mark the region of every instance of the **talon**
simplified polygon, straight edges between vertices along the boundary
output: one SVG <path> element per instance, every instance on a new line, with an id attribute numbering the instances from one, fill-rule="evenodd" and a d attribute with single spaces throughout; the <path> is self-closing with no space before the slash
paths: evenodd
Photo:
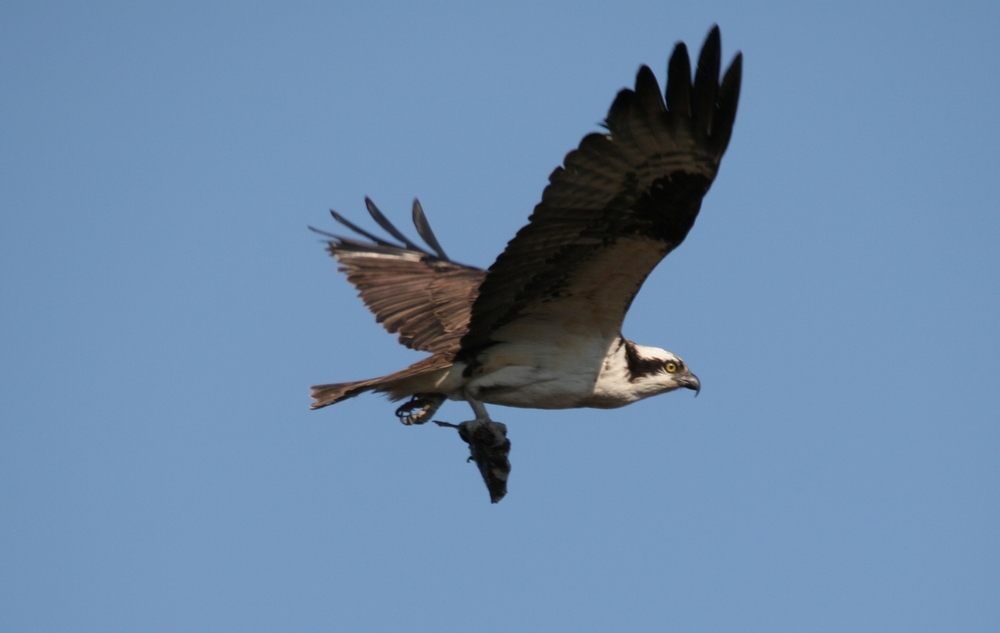
<path id="1" fill-rule="evenodd" d="M 414 394 L 408 402 L 397 408 L 395 414 L 404 425 L 413 425 L 424 424 L 437 410 L 445 400 L 444 396 L 440 394 Z"/>

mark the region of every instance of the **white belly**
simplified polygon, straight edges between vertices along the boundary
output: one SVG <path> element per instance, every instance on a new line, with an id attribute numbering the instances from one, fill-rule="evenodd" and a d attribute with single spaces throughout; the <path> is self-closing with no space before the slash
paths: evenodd
<path id="1" fill-rule="evenodd" d="M 500 343 L 485 351 L 480 357 L 481 366 L 474 376 L 466 380 L 466 386 L 476 398 L 486 403 L 517 407 L 548 409 L 576 408 L 584 405 L 584 401 L 593 396 L 596 382 L 607 354 L 610 342 L 591 340 L 568 336 L 547 343 L 508 342 Z"/>

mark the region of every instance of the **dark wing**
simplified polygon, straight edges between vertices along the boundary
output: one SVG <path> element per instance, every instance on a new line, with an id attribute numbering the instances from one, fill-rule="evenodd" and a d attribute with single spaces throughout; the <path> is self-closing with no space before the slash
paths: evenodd
<path id="1" fill-rule="evenodd" d="M 718 27 L 712 28 L 703 47 L 693 85 L 687 48 L 678 42 L 669 63 L 665 102 L 653 73 L 644 65 L 638 72 L 635 90 L 622 89 L 613 103 L 606 120 L 607 134 L 590 134 L 564 159 L 564 166 L 555 170 L 527 225 L 520 230 L 488 271 L 473 307 L 469 331 L 461 341 L 463 355 L 499 340 L 524 340 L 547 330 L 544 324 L 558 325 L 561 331 L 610 336 L 618 334 L 628 306 L 650 272 L 663 257 L 682 242 L 694 222 L 704 196 L 713 181 L 732 132 L 740 88 L 742 56 L 738 53 L 720 83 L 721 42 Z"/>
<path id="2" fill-rule="evenodd" d="M 399 333 L 399 342 L 413 349 L 439 354 L 455 354 L 459 340 L 466 333 L 472 306 L 485 274 L 483 270 L 453 262 L 447 257 L 430 228 L 419 202 L 414 200 L 413 220 L 419 234 L 435 253 L 430 253 L 411 241 L 386 219 L 370 199 L 365 198 L 368 210 L 379 225 L 403 244 L 399 245 L 365 231 L 331 210 L 334 220 L 372 241 L 366 242 L 314 230 L 330 238 L 327 249 L 341 264 L 339 269 L 347 274 L 348 279 L 359 291 L 360 298 L 390 333 Z"/>

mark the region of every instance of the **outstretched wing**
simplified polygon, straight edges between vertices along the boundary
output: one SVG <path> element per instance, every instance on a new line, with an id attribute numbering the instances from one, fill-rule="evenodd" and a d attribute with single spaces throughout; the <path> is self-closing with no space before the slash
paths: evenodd
<path id="1" fill-rule="evenodd" d="M 635 90 L 622 89 L 613 103 L 606 120 L 607 134 L 590 133 L 550 176 L 550 181 L 527 223 L 488 270 L 472 309 L 471 323 L 461 342 L 462 354 L 471 353 L 498 340 L 526 340 L 547 330 L 539 325 L 557 325 L 564 331 L 591 336 L 615 337 L 635 294 L 657 263 L 683 240 L 693 224 L 730 139 L 739 97 L 742 57 L 738 53 L 720 83 L 721 40 L 717 25 L 711 30 L 702 49 L 693 85 L 688 51 L 683 43 L 677 44 L 669 63 L 665 102 L 653 73 L 644 65 L 638 72 Z"/>
<path id="2" fill-rule="evenodd" d="M 330 238 L 327 249 L 340 263 L 340 270 L 346 273 L 349 281 L 358 289 L 360 298 L 390 333 L 399 333 L 399 342 L 413 349 L 439 354 L 455 354 L 459 341 L 466 332 L 472 307 L 485 274 L 483 270 L 453 262 L 447 257 L 430 228 L 419 202 L 414 200 L 413 220 L 419 234 L 434 252 L 430 253 L 411 241 L 386 219 L 370 199 L 366 198 L 366 206 L 377 223 L 403 245 L 396 244 L 364 231 L 333 211 L 332 215 L 336 221 L 372 241 L 366 242 L 311 229 Z"/>

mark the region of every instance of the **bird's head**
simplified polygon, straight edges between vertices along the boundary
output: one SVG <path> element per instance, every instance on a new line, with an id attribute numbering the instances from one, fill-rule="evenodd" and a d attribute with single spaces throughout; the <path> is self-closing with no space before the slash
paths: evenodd
<path id="1" fill-rule="evenodd" d="M 642 398 L 684 388 L 700 392 L 700 382 L 680 357 L 664 349 L 640 345 L 628 342 L 625 353 L 630 383 Z"/>

